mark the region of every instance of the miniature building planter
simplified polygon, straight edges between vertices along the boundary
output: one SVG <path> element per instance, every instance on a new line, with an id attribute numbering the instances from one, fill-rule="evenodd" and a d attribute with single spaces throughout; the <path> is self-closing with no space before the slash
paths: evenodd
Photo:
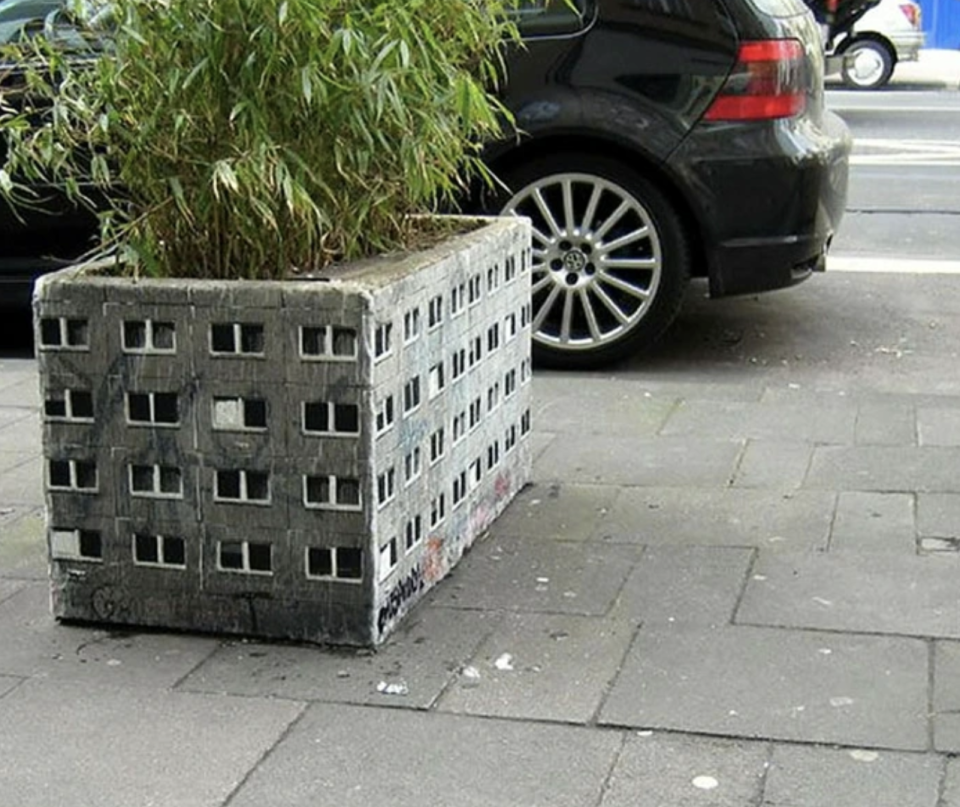
<path id="1" fill-rule="evenodd" d="M 66 270 L 40 279 L 35 294 L 36 345 L 41 376 L 49 547 L 54 612 L 59 618 L 367 645 L 379 644 L 424 592 L 441 579 L 528 480 L 530 471 L 530 230 L 526 220 L 500 218 L 427 251 L 392 261 L 380 259 L 340 268 L 333 279 L 286 281 L 196 281 L 113 278 Z"/>

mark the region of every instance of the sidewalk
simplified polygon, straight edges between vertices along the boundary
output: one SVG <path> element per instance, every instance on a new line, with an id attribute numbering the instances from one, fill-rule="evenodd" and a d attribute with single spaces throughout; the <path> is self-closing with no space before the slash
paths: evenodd
<path id="1" fill-rule="evenodd" d="M 960 427 L 960 302 L 960 276 L 826 274 L 785 293 L 707 303 L 695 287 L 669 348 L 646 363 L 598 374 L 535 374 L 535 482 L 381 652 L 374 654 L 158 632 L 143 633 L 57 625 L 47 614 L 37 384 L 33 360 L 0 358 L 0 806 L 5 807 L 318 807 L 322 806 L 555 807 L 960 807 Z M 380 682 L 403 684 L 395 695 L 378 692 Z"/>
<path id="2" fill-rule="evenodd" d="M 898 62 L 888 85 L 883 91 L 889 91 L 913 89 L 948 89 L 955 90 L 960 88 L 960 50 L 952 50 L 927 48 L 921 50 L 919 60 Z M 827 88 L 843 87 L 838 74 L 827 77 Z"/>

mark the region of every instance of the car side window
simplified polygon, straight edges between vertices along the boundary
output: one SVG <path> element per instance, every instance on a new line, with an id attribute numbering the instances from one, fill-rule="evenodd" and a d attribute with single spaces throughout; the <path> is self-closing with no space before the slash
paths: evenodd
<path id="1" fill-rule="evenodd" d="M 591 0 L 519 0 L 516 10 L 518 26 L 523 37 L 555 36 L 572 33 L 580 30 L 585 26 L 588 19 L 587 11 Z"/>

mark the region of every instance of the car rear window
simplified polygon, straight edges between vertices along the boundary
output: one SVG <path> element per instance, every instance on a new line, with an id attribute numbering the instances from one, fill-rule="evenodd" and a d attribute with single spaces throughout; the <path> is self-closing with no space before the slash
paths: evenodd
<path id="1" fill-rule="evenodd" d="M 772 17 L 792 17 L 807 12 L 808 9 L 803 0 L 750 0 L 753 6 L 762 13 Z"/>

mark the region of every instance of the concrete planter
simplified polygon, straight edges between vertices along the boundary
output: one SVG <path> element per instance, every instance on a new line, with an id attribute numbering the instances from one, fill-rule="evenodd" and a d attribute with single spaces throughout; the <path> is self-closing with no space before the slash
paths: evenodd
<path id="1" fill-rule="evenodd" d="M 381 643 L 409 608 L 448 572 L 530 477 L 530 235 L 527 221 L 500 219 L 421 253 L 393 261 L 380 259 L 343 268 L 327 281 L 156 281 L 101 277 L 69 269 L 41 279 L 34 294 L 36 341 L 41 378 L 49 545 L 54 614 L 59 618 L 365 645 Z"/>

